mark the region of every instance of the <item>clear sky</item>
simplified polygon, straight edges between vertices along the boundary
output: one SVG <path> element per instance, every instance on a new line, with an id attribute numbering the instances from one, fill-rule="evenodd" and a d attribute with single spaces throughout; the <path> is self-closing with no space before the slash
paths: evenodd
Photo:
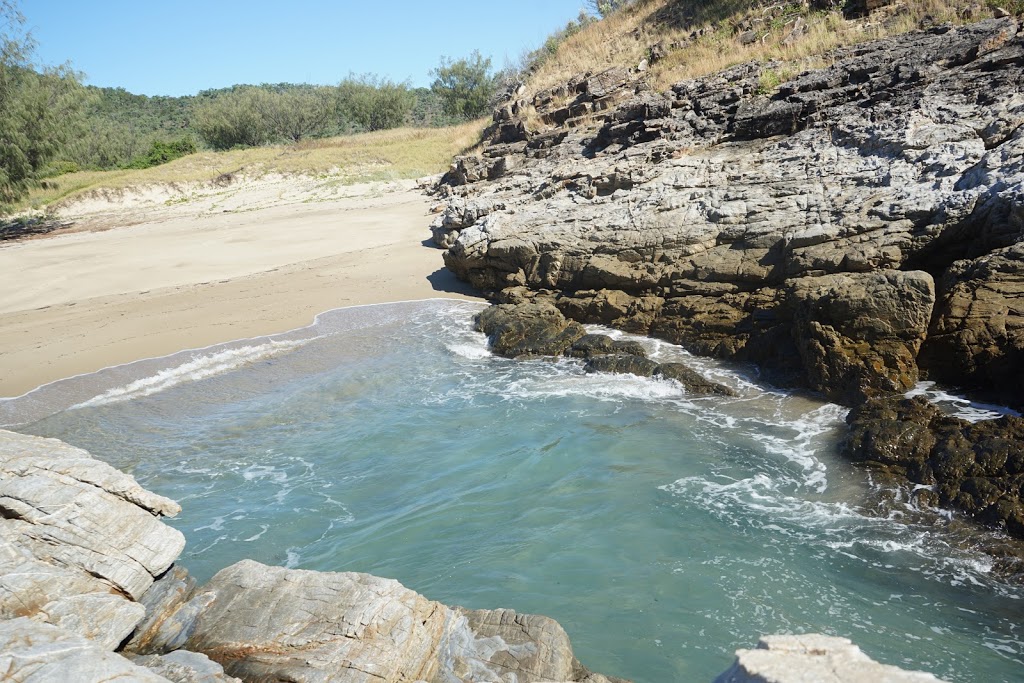
<path id="1" fill-rule="evenodd" d="M 373 73 L 417 86 L 430 84 L 429 72 L 444 55 L 459 58 L 478 48 L 498 68 L 540 45 L 549 34 L 577 16 L 585 0 L 518 0 L 506 4 L 487 0 L 422 0 L 409 2 L 297 0 L 99 0 L 95 2 L 59 0 L 22 0 L 21 9 L 38 44 L 38 62 L 51 65 L 67 62 L 85 74 L 86 84 L 124 88 L 132 93 L 152 95 L 183 95 L 239 83 L 290 82 L 334 84 L 350 73 Z"/>

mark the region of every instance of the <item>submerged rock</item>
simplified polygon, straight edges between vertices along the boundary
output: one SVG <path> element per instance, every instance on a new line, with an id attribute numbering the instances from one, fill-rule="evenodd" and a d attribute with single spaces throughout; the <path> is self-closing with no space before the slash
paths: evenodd
<path id="1" fill-rule="evenodd" d="M 941 681 L 929 673 L 906 671 L 894 666 L 880 664 L 870 658 L 848 639 L 814 634 L 766 636 L 760 640 L 756 649 L 736 651 L 737 659 L 733 666 L 715 679 L 715 683 L 940 683 Z"/>
<path id="2" fill-rule="evenodd" d="M 644 377 L 651 377 L 658 368 L 658 364 L 650 359 L 630 354 L 611 354 L 607 355 L 598 355 L 589 359 L 584 367 L 587 372 L 604 372 L 620 374 L 632 374 Z"/>
<path id="3" fill-rule="evenodd" d="M 677 381 L 682 385 L 688 394 L 695 395 L 708 395 L 735 396 L 736 394 L 731 388 L 705 378 L 688 366 L 682 363 L 671 362 L 659 364 L 655 371 L 655 376 Z"/>

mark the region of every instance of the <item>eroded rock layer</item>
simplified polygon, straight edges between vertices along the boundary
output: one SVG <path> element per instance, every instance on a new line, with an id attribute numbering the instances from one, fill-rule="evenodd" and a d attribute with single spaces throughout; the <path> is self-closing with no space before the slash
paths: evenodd
<path id="1" fill-rule="evenodd" d="M 845 404 L 912 387 L 923 374 L 971 389 L 990 389 L 1019 404 L 1024 342 L 1021 255 L 1024 224 L 1024 35 L 1017 20 L 1007 17 L 959 27 L 944 26 L 839 50 L 830 56 L 834 66 L 797 75 L 765 93 L 763 74 L 781 75 L 781 64 L 748 63 L 707 78 L 679 83 L 663 94 L 647 90 L 636 74 L 620 70 L 573 80 L 560 95 L 504 104 L 496 113 L 492 139 L 479 159 L 460 159 L 439 187 L 449 203 L 432 230 L 448 265 L 459 277 L 497 296 L 546 297 L 571 318 L 663 337 L 700 353 L 758 363 L 779 380 L 807 386 Z M 517 116 L 529 106 L 542 113 L 546 128 L 531 133 Z M 569 97 L 565 115 L 544 108 Z M 584 114 L 600 128 L 578 125 Z"/>

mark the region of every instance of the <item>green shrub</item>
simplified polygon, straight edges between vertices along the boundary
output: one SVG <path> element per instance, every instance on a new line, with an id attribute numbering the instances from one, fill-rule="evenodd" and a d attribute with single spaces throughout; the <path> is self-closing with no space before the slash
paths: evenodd
<path id="1" fill-rule="evenodd" d="M 196 152 L 197 150 L 194 140 L 189 136 L 175 141 L 167 142 L 157 140 L 153 142 L 147 154 L 134 160 L 129 164 L 127 168 L 140 169 L 153 167 Z"/>

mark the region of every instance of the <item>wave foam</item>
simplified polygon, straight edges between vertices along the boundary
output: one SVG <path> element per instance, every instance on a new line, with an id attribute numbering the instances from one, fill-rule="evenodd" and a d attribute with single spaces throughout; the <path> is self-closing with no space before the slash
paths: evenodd
<path id="1" fill-rule="evenodd" d="M 176 366 L 162 370 L 153 375 L 136 380 L 120 387 L 116 387 L 83 402 L 73 405 L 68 409 L 76 409 L 101 406 L 148 396 L 167 390 L 184 383 L 197 381 L 232 371 L 254 362 L 267 359 L 293 350 L 307 344 L 309 339 L 292 341 L 269 341 L 261 344 L 249 345 L 216 351 L 207 355 L 194 356 L 191 360 Z"/>

